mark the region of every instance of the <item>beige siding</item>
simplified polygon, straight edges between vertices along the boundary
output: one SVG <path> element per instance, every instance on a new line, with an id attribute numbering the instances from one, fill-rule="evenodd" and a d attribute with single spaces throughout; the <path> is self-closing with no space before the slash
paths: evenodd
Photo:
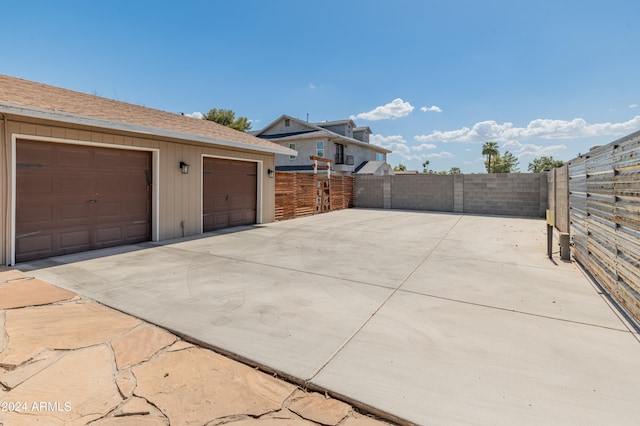
<path id="1" fill-rule="evenodd" d="M 295 120 L 291 120 L 289 126 L 285 126 L 285 119 L 281 119 L 276 123 L 269 129 L 262 134 L 269 135 L 294 132 L 307 131 L 311 129 L 307 126 L 297 122 Z"/>
<path id="2" fill-rule="evenodd" d="M 0 241 L 0 258 L 5 265 L 5 253 L 8 253 L 10 249 L 10 226 L 8 222 L 8 212 L 11 206 L 10 193 L 11 165 L 11 144 L 6 137 L 8 130 L 5 126 L 5 117 L 0 115 L 0 204 L 0 233 L 2 236 L 2 241 Z"/>
<path id="3" fill-rule="evenodd" d="M 75 141 L 146 148 L 158 150 L 159 170 L 159 180 L 153 184 L 158 190 L 153 196 L 158 198 L 157 219 L 157 233 L 159 240 L 164 240 L 199 234 L 201 230 L 201 167 L 203 154 L 263 162 L 261 177 L 262 183 L 262 223 L 274 222 L 275 185 L 273 179 L 267 177 L 267 169 L 274 169 L 274 154 L 256 152 L 210 145 L 202 143 L 139 136 L 122 132 L 111 133 L 97 129 L 83 128 L 76 126 L 55 125 L 39 120 L 12 121 L 9 116 L 8 132 L 10 137 L 5 138 L 4 128 L 0 134 L 3 151 L 0 178 L 0 198 L 2 202 L 2 210 L 0 216 L 3 231 L 0 249 L 0 258 L 5 265 L 10 261 L 11 231 L 10 217 L 11 205 L 12 148 L 11 135 L 16 134 Z M 191 165 L 187 175 L 182 174 L 179 168 L 179 161 L 184 161 Z"/>

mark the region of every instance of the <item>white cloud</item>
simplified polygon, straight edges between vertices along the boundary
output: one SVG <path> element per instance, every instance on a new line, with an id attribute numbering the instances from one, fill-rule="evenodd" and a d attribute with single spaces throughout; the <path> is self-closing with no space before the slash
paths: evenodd
<path id="1" fill-rule="evenodd" d="M 435 105 L 434 105 L 430 107 L 421 107 L 420 110 L 424 112 L 442 112 L 442 109 L 439 107 Z"/>
<path id="2" fill-rule="evenodd" d="M 387 119 L 393 119 L 403 117 L 411 113 L 414 108 L 409 102 L 405 102 L 400 98 L 396 98 L 391 102 L 383 106 L 379 106 L 371 111 L 350 116 L 351 120 L 360 119 L 373 121 Z"/>
<path id="3" fill-rule="evenodd" d="M 426 158 L 453 158 L 454 156 L 454 154 L 444 151 L 439 152 L 441 153 L 434 153 L 426 155 Z"/>
<path id="4" fill-rule="evenodd" d="M 419 151 L 435 149 L 438 147 L 434 144 L 420 144 L 422 145 L 410 147 L 410 148 L 415 151 Z"/>
<path id="5" fill-rule="evenodd" d="M 194 112 L 190 114 L 183 114 L 186 116 L 194 118 L 202 119 L 203 117 L 203 113 L 199 112 Z"/>
<path id="6" fill-rule="evenodd" d="M 312 89 L 316 89 L 316 85 L 312 83 L 309 83 L 308 86 L 308 88 L 314 90 Z"/>
<path id="7" fill-rule="evenodd" d="M 511 152 L 518 157 L 525 157 L 529 156 L 531 157 L 552 156 L 567 149 L 567 146 L 563 144 L 547 146 L 532 144 L 523 144 L 517 141 L 508 141 L 500 146 Z"/>
<path id="8" fill-rule="evenodd" d="M 371 134 L 370 137 L 370 143 L 377 145 L 390 150 L 396 153 L 403 154 L 407 154 L 410 152 L 410 148 L 406 144 L 406 142 L 401 135 L 384 136 L 377 134 Z"/>
<path id="9" fill-rule="evenodd" d="M 636 104 L 630 104 L 628 107 L 631 109 L 636 108 L 640 105 Z"/>
<path id="10" fill-rule="evenodd" d="M 415 139 L 420 142 L 461 142 L 476 143 L 490 141 L 524 140 L 533 138 L 548 139 L 570 139 L 582 137 L 605 136 L 622 135 L 640 129 L 640 115 L 627 121 L 620 123 L 598 123 L 590 124 L 580 117 L 569 121 L 563 120 L 541 119 L 532 120 L 526 127 L 515 127 L 513 123 L 507 122 L 500 124 L 494 121 L 485 121 L 474 124 L 472 128 L 464 127 L 458 130 L 446 131 L 434 131 L 428 135 L 415 136 Z"/>

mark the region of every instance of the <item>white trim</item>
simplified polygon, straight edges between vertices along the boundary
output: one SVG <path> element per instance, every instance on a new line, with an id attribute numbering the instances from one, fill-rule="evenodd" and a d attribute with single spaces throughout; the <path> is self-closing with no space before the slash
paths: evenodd
<path id="1" fill-rule="evenodd" d="M 144 151 L 152 152 L 152 168 L 153 172 L 152 185 L 152 228 L 151 232 L 152 241 L 159 241 L 160 181 L 159 158 L 160 153 L 159 149 L 134 146 L 101 143 L 50 137 L 37 136 L 13 133 L 11 137 L 12 149 L 12 166 L 11 189 L 11 229 L 10 265 L 15 265 L 16 247 L 15 237 L 16 221 L 16 148 L 18 139 L 75 145 L 100 147 L 104 148 Z"/>
<path id="2" fill-rule="evenodd" d="M 90 117 L 68 112 L 52 111 L 32 107 L 28 107 L 7 103 L 0 103 L 0 113 L 4 113 L 67 123 L 131 132 L 153 136 L 158 136 L 217 145 L 278 154 L 292 155 L 292 150 L 278 145 L 272 142 L 272 148 L 246 142 L 224 140 L 216 138 L 197 135 L 176 131 L 135 124 L 114 121 L 100 118 Z"/>
<path id="3" fill-rule="evenodd" d="M 256 163 L 256 184 L 257 188 L 256 207 L 256 224 L 263 224 L 263 181 L 264 177 L 263 160 L 257 160 L 244 158 L 206 154 L 201 154 L 201 168 L 200 201 L 200 234 L 204 234 L 203 217 L 203 212 L 204 170 L 204 158 L 211 158 L 224 159 L 236 161 L 252 162 Z"/>

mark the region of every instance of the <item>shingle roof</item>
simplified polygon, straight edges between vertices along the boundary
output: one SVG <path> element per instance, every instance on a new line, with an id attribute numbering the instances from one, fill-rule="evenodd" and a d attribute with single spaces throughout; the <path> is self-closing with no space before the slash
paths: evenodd
<path id="1" fill-rule="evenodd" d="M 60 121 L 80 123 L 88 122 L 99 127 L 135 131 L 229 146 L 283 154 L 291 154 L 295 152 L 279 145 L 256 137 L 248 133 L 241 132 L 213 122 L 118 101 L 0 74 L 0 112 L 36 117 L 44 115 Z"/>

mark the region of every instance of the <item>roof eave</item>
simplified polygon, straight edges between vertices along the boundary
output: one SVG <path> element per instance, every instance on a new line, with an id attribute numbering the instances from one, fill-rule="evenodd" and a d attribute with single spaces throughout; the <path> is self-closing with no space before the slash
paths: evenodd
<path id="1" fill-rule="evenodd" d="M 288 155 L 296 155 L 296 151 L 281 146 L 271 147 L 256 145 L 244 142 L 224 140 L 220 139 L 187 133 L 168 130 L 159 128 L 109 120 L 77 114 L 59 111 L 54 111 L 5 103 L 0 103 L 0 113 L 10 114 L 14 115 L 67 123 L 136 133 L 140 134 L 160 136 L 165 137 L 206 143 L 230 147 L 270 153 Z"/>
<path id="2" fill-rule="evenodd" d="M 316 139 L 324 137 L 359 146 L 369 148 L 377 152 L 387 154 L 392 152 L 392 151 L 377 145 L 365 142 L 352 138 L 347 137 L 325 129 L 321 129 L 313 132 L 276 138 L 268 139 L 270 141 L 278 143 L 291 142 Z"/>

